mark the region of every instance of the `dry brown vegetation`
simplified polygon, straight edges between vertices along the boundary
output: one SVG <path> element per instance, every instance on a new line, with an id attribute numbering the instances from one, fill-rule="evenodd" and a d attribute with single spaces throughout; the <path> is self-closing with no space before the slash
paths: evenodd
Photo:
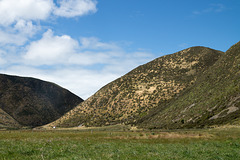
<path id="1" fill-rule="evenodd" d="M 140 66 L 122 77 L 112 82 L 105 86 L 92 96 L 58 120 L 50 125 L 54 126 L 71 127 L 83 124 L 86 126 L 97 126 L 117 124 L 121 123 L 128 124 L 134 124 L 143 117 L 148 114 L 149 110 L 157 107 L 161 104 L 165 104 L 172 99 L 178 97 L 185 89 L 194 84 L 196 77 L 215 63 L 222 54 L 222 52 L 202 47 L 193 47 L 173 54 L 161 57 L 154 60 L 144 65 Z"/>
<path id="2" fill-rule="evenodd" d="M 166 132 L 160 132 L 154 133 L 156 132 L 150 133 L 146 133 L 142 132 L 137 135 L 133 135 L 131 136 L 127 135 L 123 136 L 118 136 L 106 137 L 104 138 L 111 139 L 147 139 L 169 139 L 167 140 L 174 139 L 184 139 L 188 138 L 195 139 L 203 139 L 212 138 L 213 136 L 212 134 L 206 133 L 184 133 Z"/>
<path id="3" fill-rule="evenodd" d="M 22 126 L 8 114 L 4 111 L 1 109 L 0 110 L 0 128 L 18 128 Z"/>

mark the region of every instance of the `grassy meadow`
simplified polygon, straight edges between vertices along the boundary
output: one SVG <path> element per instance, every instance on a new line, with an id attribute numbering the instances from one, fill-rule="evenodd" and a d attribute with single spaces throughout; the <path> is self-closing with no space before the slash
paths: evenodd
<path id="1" fill-rule="evenodd" d="M 17 160 L 48 160 L 53 159 L 62 160 L 66 159 L 75 160 L 96 160 L 106 160 L 111 159 L 115 160 L 119 159 L 158 160 L 189 160 L 193 159 L 212 160 L 235 160 L 240 159 L 240 128 L 236 127 L 224 127 L 212 129 L 192 130 L 186 130 L 164 131 L 157 130 L 153 131 L 127 131 L 123 128 L 125 131 L 118 131 L 114 128 L 89 128 L 91 129 L 70 130 L 4 130 L 0 131 L 0 160 L 6 160 L 10 159 Z"/>

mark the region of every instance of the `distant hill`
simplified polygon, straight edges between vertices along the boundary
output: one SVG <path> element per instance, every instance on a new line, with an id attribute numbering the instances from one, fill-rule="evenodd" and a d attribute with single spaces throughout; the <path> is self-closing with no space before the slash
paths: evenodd
<path id="1" fill-rule="evenodd" d="M 48 125 L 50 126 L 71 127 L 80 125 L 91 126 L 98 126 L 122 123 L 127 124 L 139 124 L 143 127 L 155 127 L 161 119 L 152 119 L 148 116 L 149 112 L 152 116 L 154 111 L 158 112 L 153 116 L 161 115 L 161 111 L 165 110 L 166 114 L 160 118 L 172 117 L 174 111 L 176 115 L 184 111 L 186 107 L 181 110 L 173 109 L 172 112 L 167 112 L 168 107 L 170 102 L 177 100 L 183 94 L 195 85 L 196 81 L 204 75 L 219 59 L 225 53 L 205 47 L 192 47 L 173 54 L 164 56 L 156 59 L 144 65 L 138 67 L 127 74 L 105 86 L 92 96 L 72 110 L 56 121 Z M 191 103 L 188 106 L 195 104 Z M 178 120 L 181 122 L 182 119 Z"/>
<path id="2" fill-rule="evenodd" d="M 9 127 L 29 126 L 32 127 L 43 125 L 51 122 L 57 119 L 83 101 L 82 99 L 65 89 L 55 84 L 37 79 L 31 78 L 12 76 L 0 74 L 0 126 Z"/>
<path id="3" fill-rule="evenodd" d="M 175 128 L 188 128 L 209 126 L 213 125 L 232 124 L 240 124 L 240 42 L 239 42 L 233 46 L 212 66 L 197 78 L 196 82 L 190 87 L 186 90 L 177 98 L 170 101 L 166 104 L 159 104 L 159 106 L 151 111 L 148 115 L 144 117 L 140 120 L 138 125 L 142 127 L 149 128 L 166 128 L 170 129 Z"/>

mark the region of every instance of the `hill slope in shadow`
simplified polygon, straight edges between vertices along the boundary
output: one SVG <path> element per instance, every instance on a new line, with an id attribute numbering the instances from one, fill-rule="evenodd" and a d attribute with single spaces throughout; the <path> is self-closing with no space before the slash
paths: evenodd
<path id="1" fill-rule="evenodd" d="M 67 112 L 83 101 L 83 100 L 69 91 L 55 84 L 33 78 L 20 77 L 16 76 L 12 76 L 0 74 L 0 113 L 1 119 L 0 124 L 7 126 L 19 126 L 19 125 L 32 127 L 39 126 L 49 123 L 59 118 Z"/>

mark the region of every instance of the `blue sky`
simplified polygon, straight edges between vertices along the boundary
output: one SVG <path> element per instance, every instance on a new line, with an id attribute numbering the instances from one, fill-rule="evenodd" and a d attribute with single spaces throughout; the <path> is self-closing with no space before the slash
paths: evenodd
<path id="1" fill-rule="evenodd" d="M 172 0 L 168 1 L 158 0 L 47 0 L 0 0 L 0 73 L 10 74 L 22 76 L 34 77 L 53 82 L 60 85 L 85 99 L 91 95 L 106 84 L 128 72 L 138 66 L 163 55 L 174 53 L 183 49 L 194 46 L 204 46 L 223 51 L 225 51 L 232 45 L 240 41 L 240 19 L 240 0 L 204 0 L 200 1 L 186 0 Z"/>

